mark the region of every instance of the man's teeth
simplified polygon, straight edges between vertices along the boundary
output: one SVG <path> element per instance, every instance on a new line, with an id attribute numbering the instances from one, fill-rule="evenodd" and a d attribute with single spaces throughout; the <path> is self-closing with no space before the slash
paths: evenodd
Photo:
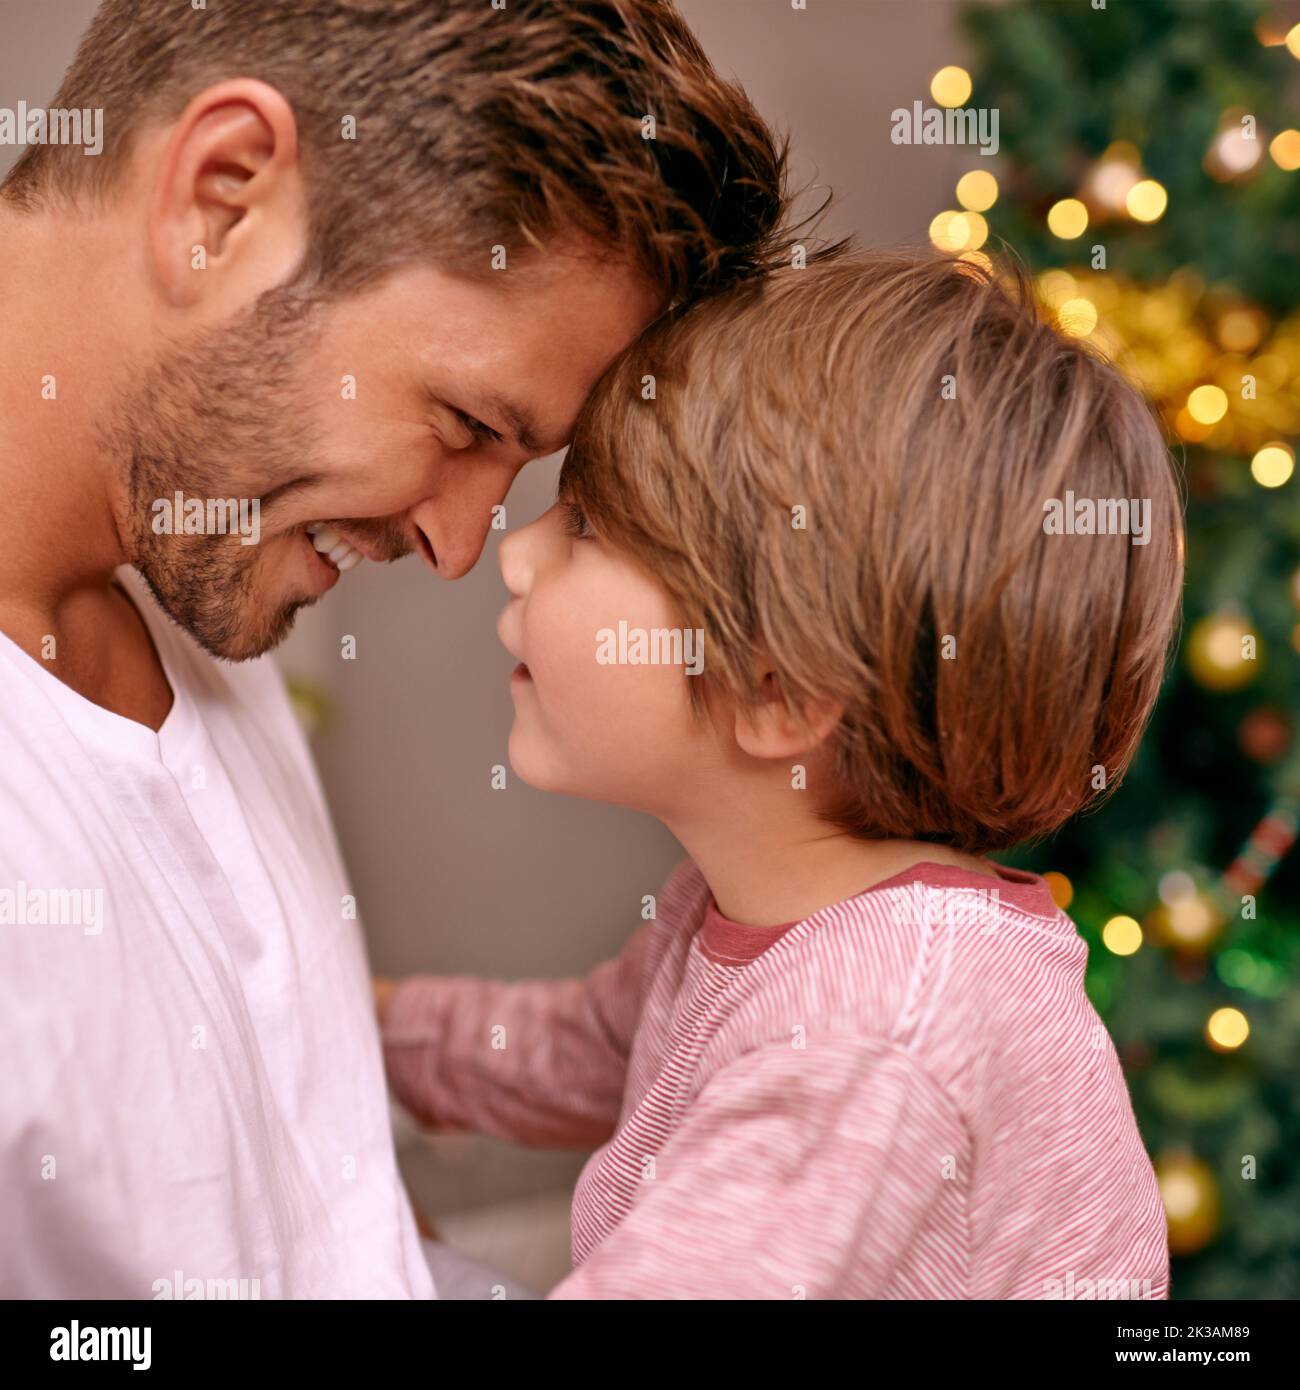
<path id="1" fill-rule="evenodd" d="M 314 523 L 305 528 L 315 550 L 323 555 L 341 572 L 346 572 L 360 562 L 363 556 L 332 528 L 322 523 Z"/>

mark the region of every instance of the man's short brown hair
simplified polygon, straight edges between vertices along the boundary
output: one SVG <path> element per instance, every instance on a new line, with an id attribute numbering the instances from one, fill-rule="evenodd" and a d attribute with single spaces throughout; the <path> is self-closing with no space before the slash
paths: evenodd
<path id="1" fill-rule="evenodd" d="M 997 275 L 925 252 L 829 256 L 665 317 L 609 369 L 581 415 L 560 484 L 602 539 L 629 552 L 665 585 L 685 626 L 704 629 L 704 704 L 718 687 L 744 702 L 756 702 L 754 651 L 770 656 L 782 691 L 799 710 L 829 698 L 846 710 L 835 734 L 836 786 L 818 800 L 825 817 L 862 838 L 914 838 L 981 853 L 1044 836 L 1118 782 L 1131 760 L 1161 684 L 1179 607 L 1182 571 L 1180 487 L 1158 423 L 1138 393 L 1103 359 L 1043 321 L 1024 273 Z M 1148 499 L 1149 534 L 1048 534 L 1052 500 Z"/>
<path id="2" fill-rule="evenodd" d="M 52 105 L 104 111 L 104 152 L 88 159 L 79 147 L 31 146 L 6 179 L 3 195 L 17 206 L 109 190 L 142 127 L 174 120 L 204 87 L 235 76 L 261 79 L 282 92 L 296 113 L 309 202 L 312 241 L 298 280 L 336 289 L 356 288 L 401 261 L 428 259 L 457 270 L 487 269 L 494 244 L 521 255 L 559 232 L 574 232 L 635 261 L 672 302 L 733 281 L 780 258 L 786 156 L 739 86 L 720 79 L 670 0 L 513 0 L 501 10 L 479 0 L 215 0 L 196 10 L 185 0 L 103 0 Z M 344 138 L 344 117 L 355 117 L 356 139 Z"/>

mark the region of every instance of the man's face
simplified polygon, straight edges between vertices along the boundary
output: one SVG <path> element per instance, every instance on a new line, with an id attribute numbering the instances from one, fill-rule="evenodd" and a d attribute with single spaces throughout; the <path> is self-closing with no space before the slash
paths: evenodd
<path id="1" fill-rule="evenodd" d="M 455 579 L 473 568 L 493 516 L 522 465 L 567 444 L 584 399 L 603 370 L 663 307 L 650 283 L 624 264 L 555 254 L 494 280 L 474 281 L 429 267 L 404 268 L 356 296 L 295 309 L 290 297 L 275 291 L 241 320 L 167 346 L 142 383 L 121 405 L 110 434 L 128 472 L 120 527 L 129 560 L 144 574 L 163 607 L 212 654 L 239 661 L 264 653 L 287 635 L 295 612 L 339 582 L 340 569 L 312 544 L 320 522 L 371 560 L 394 560 L 417 549 L 438 575 Z M 159 521 L 161 498 L 176 521 L 175 494 L 189 499 L 258 501 L 258 543 L 244 545 L 239 534 L 168 534 Z"/>

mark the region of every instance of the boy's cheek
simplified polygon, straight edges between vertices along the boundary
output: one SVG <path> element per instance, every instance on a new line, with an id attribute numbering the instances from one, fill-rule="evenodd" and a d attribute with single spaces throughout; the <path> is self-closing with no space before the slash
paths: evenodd
<path id="1" fill-rule="evenodd" d="M 598 665 L 593 649 L 570 650 L 562 667 L 551 666 L 547 673 L 551 679 L 537 686 L 541 710 L 552 730 L 569 749 L 601 765 L 616 761 L 620 744 L 630 736 L 638 739 L 646 728 L 648 711 L 640 673 L 629 668 Z"/>
<path id="2" fill-rule="evenodd" d="M 562 670 L 551 663 L 539 673 L 535 687 L 520 696 L 510 743 L 510 759 L 520 777 L 541 789 L 563 791 L 644 809 L 659 802 L 658 789 L 684 752 L 692 732 L 679 669 L 645 666 L 600 666 L 589 651 Z"/>

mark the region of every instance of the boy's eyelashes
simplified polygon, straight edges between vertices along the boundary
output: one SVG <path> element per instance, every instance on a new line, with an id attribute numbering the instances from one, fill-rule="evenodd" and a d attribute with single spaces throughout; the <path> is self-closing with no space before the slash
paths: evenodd
<path id="1" fill-rule="evenodd" d="M 575 539 L 582 540 L 594 539 L 594 533 L 585 514 L 577 504 L 571 501 L 561 499 L 559 503 L 563 528 L 566 534 Z"/>

